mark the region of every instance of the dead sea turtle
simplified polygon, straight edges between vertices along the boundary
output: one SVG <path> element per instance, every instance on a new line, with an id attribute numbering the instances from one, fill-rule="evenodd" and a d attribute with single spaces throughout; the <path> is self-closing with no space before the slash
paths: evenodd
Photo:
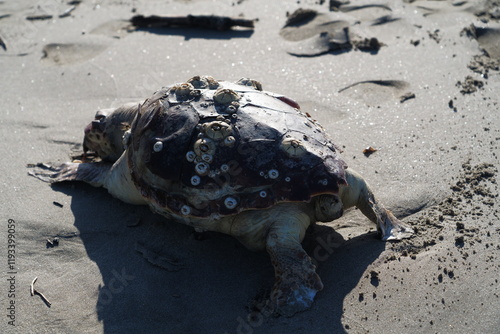
<path id="1" fill-rule="evenodd" d="M 377 201 L 367 183 L 340 158 L 339 151 L 321 126 L 304 113 L 294 101 L 283 96 L 263 91 L 259 81 L 242 79 L 235 83 L 217 81 L 210 77 L 194 77 L 184 83 L 162 88 L 141 104 L 126 105 L 115 110 L 98 111 L 94 120 L 85 129 L 84 152 L 94 151 L 103 161 L 85 163 L 69 162 L 57 167 L 39 167 L 29 173 L 47 182 L 80 181 L 107 188 L 112 195 L 128 203 L 149 205 L 155 212 L 174 220 L 200 229 L 221 232 L 234 236 L 251 250 L 267 250 L 271 258 L 276 278 L 269 304 L 278 313 L 289 316 L 310 306 L 316 294 L 323 286 L 313 264 L 301 245 L 307 227 L 317 221 L 330 221 L 340 217 L 345 209 L 355 206 L 377 225 L 383 240 L 400 239 L 411 236 L 412 230 L 403 224 Z"/>

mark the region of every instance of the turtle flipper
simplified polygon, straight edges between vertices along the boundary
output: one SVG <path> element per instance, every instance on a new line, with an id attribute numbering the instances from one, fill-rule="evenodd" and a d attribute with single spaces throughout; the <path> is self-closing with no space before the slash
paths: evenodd
<path id="1" fill-rule="evenodd" d="M 32 168 L 28 173 L 30 175 L 48 183 L 57 183 L 67 181 L 81 181 L 86 182 L 94 186 L 98 187 L 102 186 L 111 168 L 112 164 L 105 163 L 101 162 L 97 163 L 78 163 L 68 162 L 58 166 L 53 166 L 41 163 L 32 166 L 30 165 L 27 167 Z"/>
<path id="2" fill-rule="evenodd" d="M 394 240 L 400 240 L 413 237 L 414 233 L 413 229 L 402 222 L 393 215 L 392 212 L 386 209 L 380 204 L 370 201 L 369 205 L 376 216 L 376 220 L 377 228 L 381 235 L 381 239 L 385 241 Z"/>
<path id="3" fill-rule="evenodd" d="M 269 302 L 272 310 L 277 313 L 288 317 L 298 312 L 308 309 L 311 305 L 317 292 L 323 289 L 323 285 L 315 270 L 315 266 L 308 255 L 301 246 L 300 237 L 310 221 L 306 214 L 293 212 L 282 216 L 279 221 L 272 225 L 267 237 L 266 248 L 271 258 L 275 271 L 275 282 Z"/>
<path id="4" fill-rule="evenodd" d="M 380 203 L 376 199 L 370 187 L 362 177 L 351 169 L 346 171 L 347 181 L 349 185 L 347 189 L 343 190 L 343 194 L 342 199 L 346 208 L 351 206 L 355 206 L 368 218 L 377 225 L 377 228 L 381 235 L 382 240 L 399 240 L 412 237 L 414 233 L 413 229 L 402 222 L 398 219 Z"/>

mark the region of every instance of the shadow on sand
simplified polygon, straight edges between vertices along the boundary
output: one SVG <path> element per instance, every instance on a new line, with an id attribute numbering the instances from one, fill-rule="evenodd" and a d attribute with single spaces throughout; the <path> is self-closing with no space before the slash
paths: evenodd
<path id="1" fill-rule="evenodd" d="M 84 184 L 62 184 L 52 187 L 72 197 L 71 208 L 75 218 L 75 223 L 88 255 L 98 266 L 102 276 L 103 285 L 99 287 L 96 311 L 106 333 L 144 332 L 153 333 L 213 333 L 212 329 L 223 327 L 226 333 L 274 333 L 279 332 L 312 333 L 324 332 L 343 333 L 342 315 L 345 297 L 357 285 L 366 269 L 385 248 L 385 244 L 377 239 L 375 234 L 363 235 L 346 241 L 331 228 L 323 225 L 316 226 L 303 242 L 308 253 L 318 262 L 318 272 L 325 286 L 323 291 L 319 292 L 311 309 L 289 318 L 264 317 L 261 313 L 252 313 L 249 307 L 259 291 L 268 290 L 272 287 L 274 273 L 268 255 L 264 252 L 258 253 L 250 252 L 230 236 L 211 232 L 203 242 L 196 239 L 192 228 L 172 222 L 150 212 L 148 208 L 125 204 L 113 198 L 103 189 L 97 189 Z M 138 244 L 141 248 L 142 254 L 136 250 Z M 146 249 L 148 256 L 143 256 Z"/>

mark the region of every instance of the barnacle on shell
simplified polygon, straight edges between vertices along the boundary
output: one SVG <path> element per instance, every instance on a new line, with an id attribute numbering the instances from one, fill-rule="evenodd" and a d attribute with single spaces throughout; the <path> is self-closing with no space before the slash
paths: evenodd
<path id="1" fill-rule="evenodd" d="M 207 89 L 207 88 L 211 89 L 215 89 L 219 87 L 219 84 L 213 77 L 209 76 L 195 76 L 193 77 L 186 82 L 194 86 L 194 88 L 199 89 Z"/>
<path id="2" fill-rule="evenodd" d="M 196 186 L 200 184 L 201 180 L 201 178 L 197 175 L 195 175 L 191 177 L 191 184 L 194 186 Z"/>
<path id="3" fill-rule="evenodd" d="M 201 157 L 203 161 L 209 164 L 213 162 L 213 156 L 210 154 L 205 154 L 207 153 L 203 154 L 202 155 Z"/>
<path id="4" fill-rule="evenodd" d="M 122 141 L 124 147 L 127 148 L 130 142 L 131 137 L 131 133 L 130 129 L 123 134 Z"/>
<path id="5" fill-rule="evenodd" d="M 240 105 L 237 101 L 232 101 L 231 104 L 226 107 L 225 112 L 232 114 L 236 113 Z"/>
<path id="6" fill-rule="evenodd" d="M 278 178 L 279 177 L 279 173 L 276 169 L 272 169 L 270 170 L 269 170 L 268 174 L 269 178 L 274 179 Z"/>
<path id="7" fill-rule="evenodd" d="M 213 98 L 215 102 L 224 105 L 228 105 L 232 103 L 233 101 L 237 101 L 241 98 L 240 97 L 238 93 L 231 89 L 226 89 L 222 88 L 217 90 L 214 94 Z"/>
<path id="8" fill-rule="evenodd" d="M 203 89 L 208 87 L 208 83 L 206 79 L 203 77 L 197 76 L 195 76 L 193 77 L 186 82 L 189 83 L 195 88 L 198 89 Z"/>
<path id="9" fill-rule="evenodd" d="M 259 81 L 248 78 L 242 78 L 235 83 L 245 86 L 253 87 L 255 90 L 262 91 L 262 85 Z"/>
<path id="10" fill-rule="evenodd" d="M 195 142 L 194 147 L 194 151 L 196 155 L 201 157 L 204 154 L 208 154 L 212 155 L 215 153 L 216 149 L 215 143 L 211 139 L 207 138 L 200 138 Z"/>
<path id="11" fill-rule="evenodd" d="M 163 142 L 159 141 L 157 141 L 153 146 L 153 151 L 156 152 L 160 152 L 163 148 Z"/>
<path id="12" fill-rule="evenodd" d="M 181 212 L 184 215 L 189 215 L 191 212 L 191 208 L 189 206 L 185 205 L 183 207 L 182 205 Z"/>
<path id="13" fill-rule="evenodd" d="M 226 122 L 218 121 L 214 121 L 207 123 L 203 124 L 203 129 L 207 137 L 208 137 L 214 140 L 219 140 L 225 138 L 229 135 L 230 135 L 232 131 L 232 127 L 228 124 Z"/>
<path id="14" fill-rule="evenodd" d="M 233 136 L 229 136 L 224 139 L 224 145 L 230 147 L 234 146 L 234 145 L 236 141 L 236 140 Z"/>
<path id="15" fill-rule="evenodd" d="M 195 169 L 196 173 L 202 176 L 204 176 L 208 174 L 210 170 L 208 164 L 204 162 L 200 162 L 195 165 Z"/>
<path id="16" fill-rule="evenodd" d="M 232 197 L 228 196 L 224 201 L 224 205 L 229 209 L 234 209 L 237 205 L 238 203 L 236 199 Z"/>
<path id="17" fill-rule="evenodd" d="M 211 76 L 205 76 L 203 77 L 207 80 L 209 87 L 209 89 L 215 89 L 219 87 L 220 83 Z"/>
<path id="18" fill-rule="evenodd" d="M 288 154 L 288 156 L 295 158 L 299 157 L 306 153 L 306 149 L 300 140 L 292 138 L 287 138 L 282 141 L 280 148 Z"/>
<path id="19" fill-rule="evenodd" d="M 194 161 L 196 157 L 196 153 L 192 151 L 188 151 L 186 154 L 186 160 L 190 162 L 193 162 Z"/>
<path id="20" fill-rule="evenodd" d="M 189 83 L 182 83 L 176 87 L 175 92 L 178 97 L 185 97 L 189 96 L 194 89 L 193 85 Z"/>

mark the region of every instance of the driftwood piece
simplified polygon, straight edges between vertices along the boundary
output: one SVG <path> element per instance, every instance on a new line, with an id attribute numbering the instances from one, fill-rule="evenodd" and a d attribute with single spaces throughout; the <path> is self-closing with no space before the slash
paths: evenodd
<path id="1" fill-rule="evenodd" d="M 254 28 L 254 20 L 225 17 L 226 16 L 197 16 L 191 15 L 180 17 L 173 17 L 151 16 L 135 15 L 130 21 L 135 28 L 156 28 L 179 27 L 192 27 L 223 31 L 225 30 L 229 30 L 234 27 Z"/>

